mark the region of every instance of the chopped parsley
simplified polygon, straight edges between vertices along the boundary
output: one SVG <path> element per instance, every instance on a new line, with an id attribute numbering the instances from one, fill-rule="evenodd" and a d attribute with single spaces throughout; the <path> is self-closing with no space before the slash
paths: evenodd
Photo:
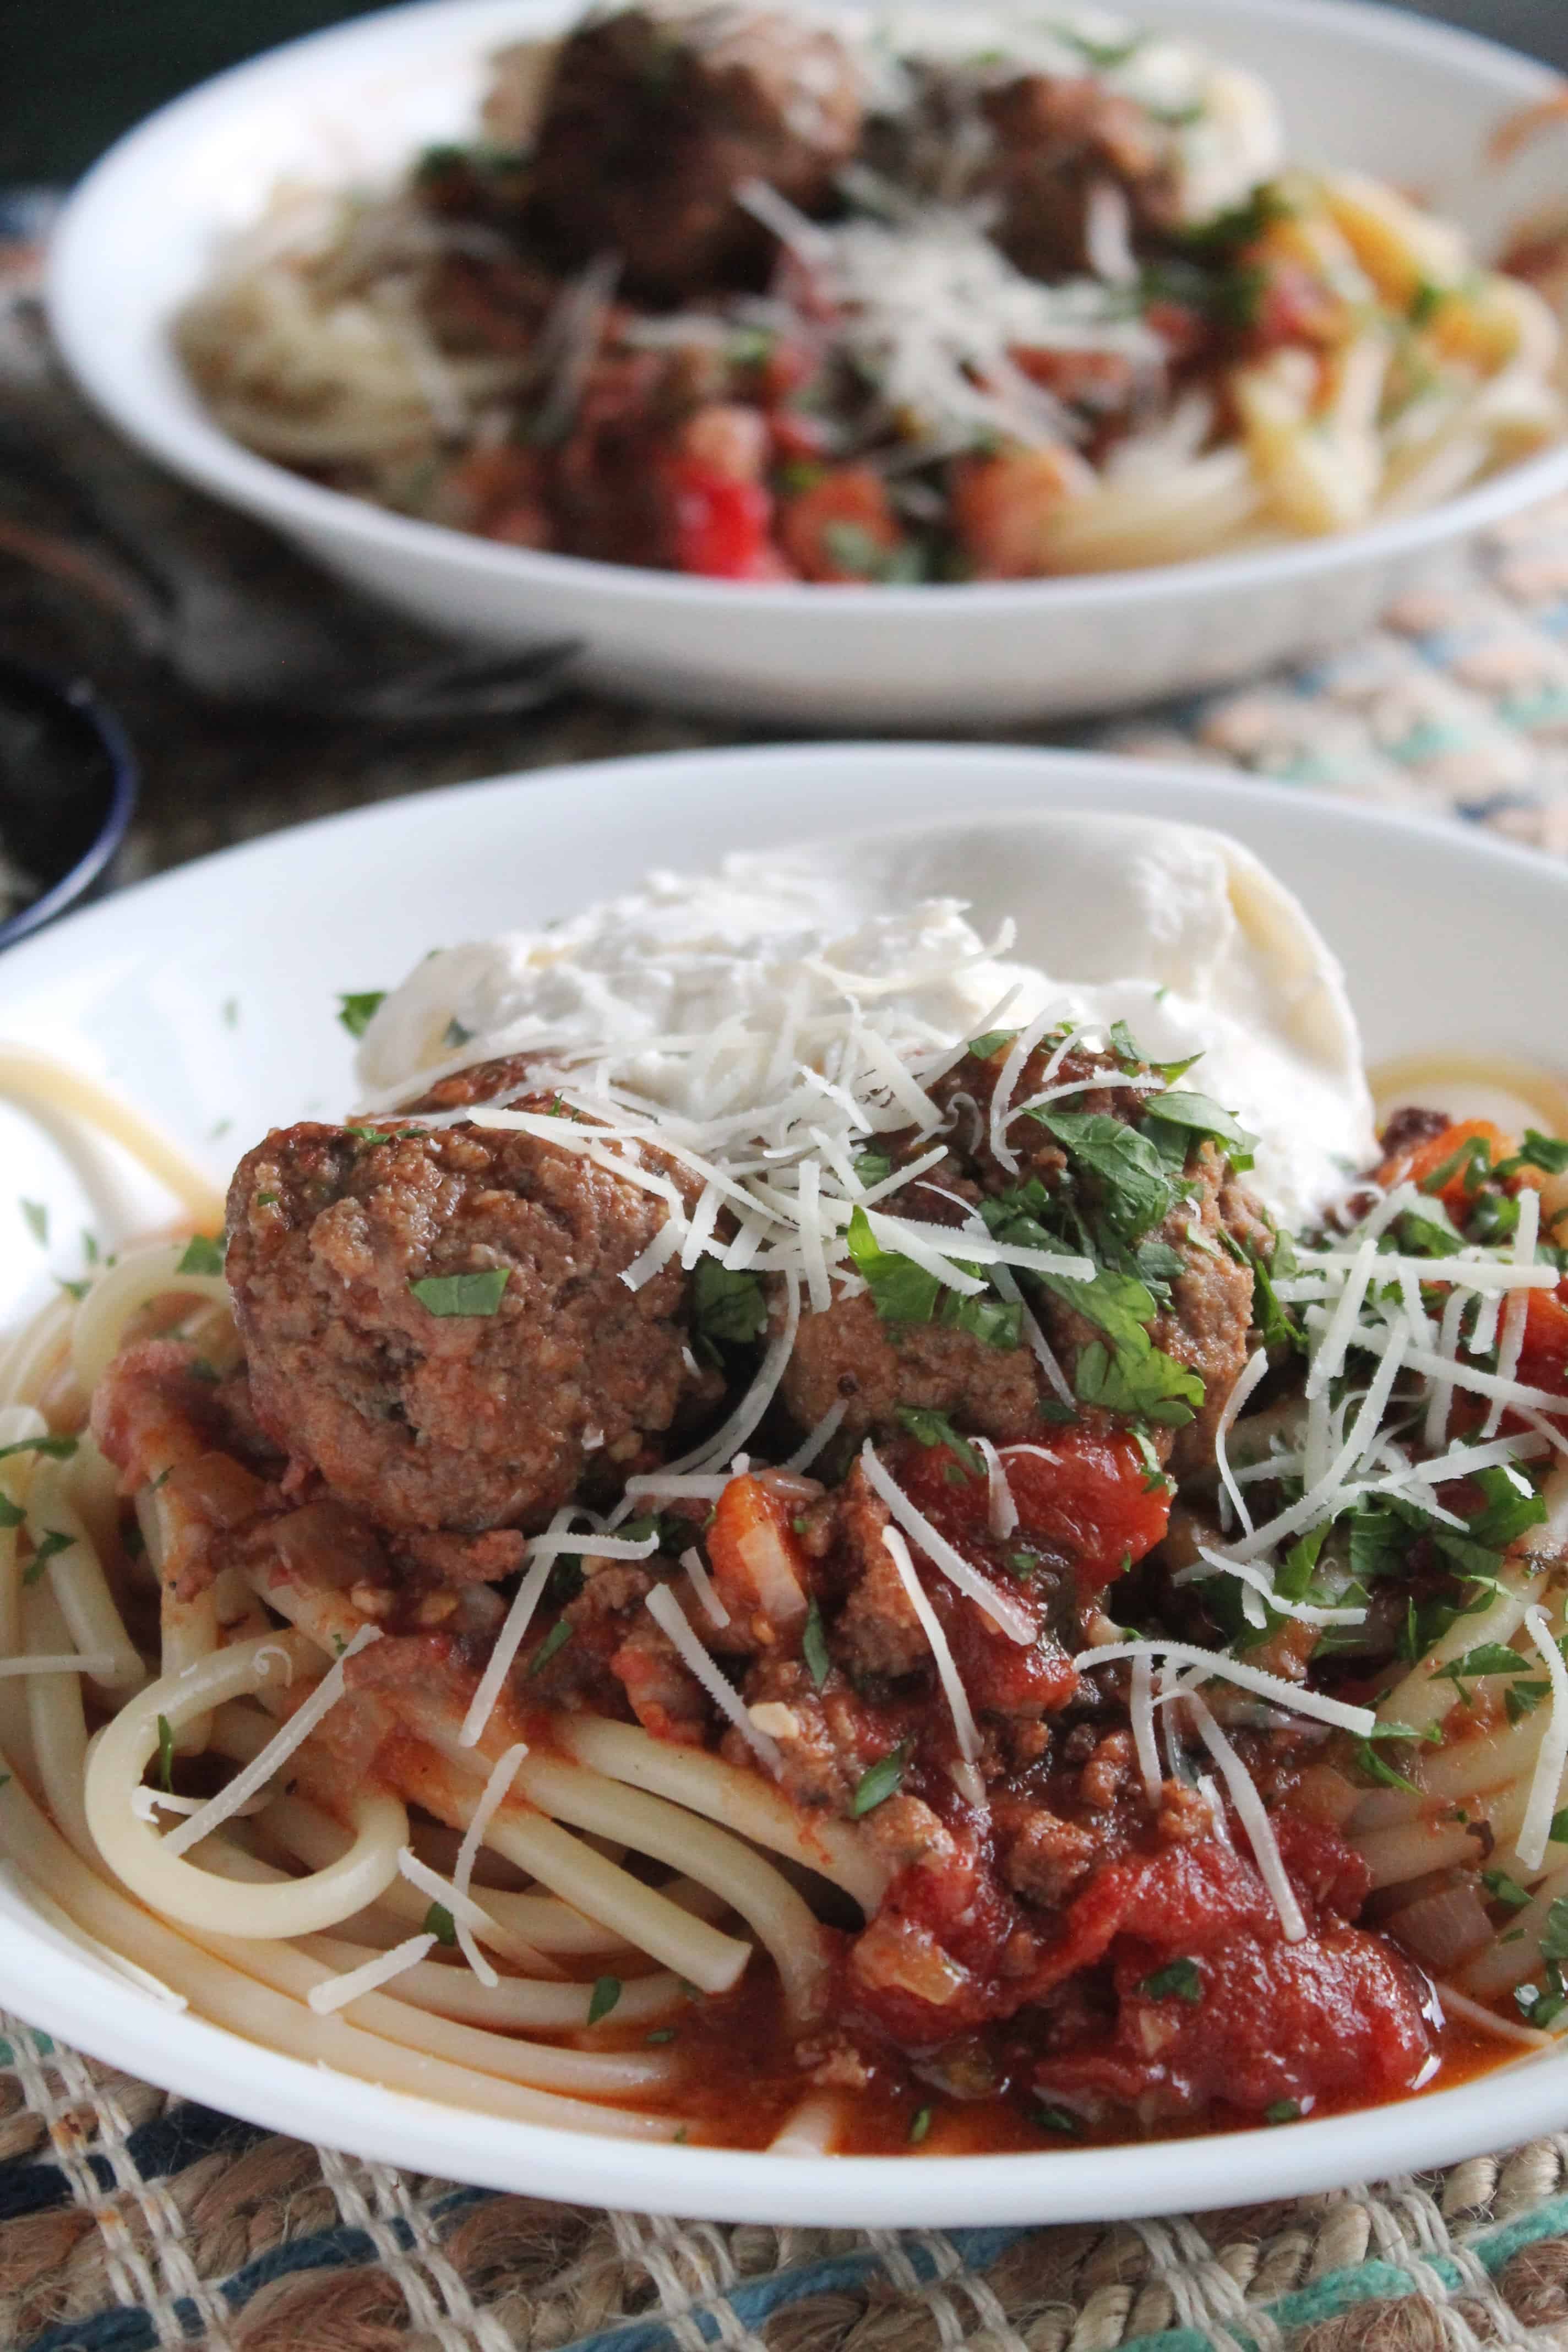
<path id="1" fill-rule="evenodd" d="M 1265 2120 L 1271 2125 L 1279 2125 L 1298 2120 L 1301 2114 L 1301 2105 L 1297 2099 L 1286 2097 L 1270 2103 L 1264 2110 Z"/>
<path id="2" fill-rule="evenodd" d="M 695 1328 L 712 1361 L 718 1362 L 717 1349 L 721 1345 L 751 1345 L 760 1339 L 767 1324 L 767 1305 L 759 1276 L 750 1271 L 731 1269 L 708 1255 L 699 1260 L 692 1276 L 691 1295 Z"/>
<path id="3" fill-rule="evenodd" d="M 1568 1807 L 1554 1814 L 1548 1833 L 1549 1842 L 1568 1843 Z"/>
<path id="4" fill-rule="evenodd" d="M 1398 1723 L 1374 1725 L 1367 1736 L 1355 1739 L 1352 1750 L 1358 1766 L 1368 1777 L 1384 1785 L 1419 1794 L 1415 1784 L 1377 1752 L 1376 1743 L 1382 1741 L 1420 1741 L 1428 1744 L 1441 1744 L 1441 1727 L 1435 1725 L 1419 1733 L 1411 1727 Z"/>
<path id="5" fill-rule="evenodd" d="M 586 2023 L 591 2027 L 608 2015 L 619 2002 L 623 1989 L 621 1979 L 612 1975 L 605 1975 L 596 1979 L 594 1984 L 587 2012 Z"/>
<path id="6" fill-rule="evenodd" d="M 539 1675 L 572 1639 L 575 1627 L 563 1616 L 550 1630 L 528 1663 L 524 1678 L 531 1679 Z"/>
<path id="7" fill-rule="evenodd" d="M 821 1691 L 831 1669 L 818 1601 L 815 1597 L 810 1603 L 802 1640 L 802 1654 L 815 1689 Z"/>
<path id="8" fill-rule="evenodd" d="M 946 1446 L 972 1476 L 984 1475 L 984 1467 L 982 1458 L 974 1447 L 956 1431 L 949 1416 L 937 1411 L 900 1405 L 895 1412 L 901 1426 L 925 1448 Z"/>
<path id="9" fill-rule="evenodd" d="M 1068 2110 L 1056 2105 L 1041 2104 L 1037 2110 L 1036 2120 L 1041 2128 L 1075 2137 L 1081 2137 L 1084 2126 L 1080 2118 Z"/>
<path id="10" fill-rule="evenodd" d="M 1029 1113 L 1068 1151 L 1073 1171 L 1094 1177 L 1100 1213 L 1120 1239 L 1130 1244 L 1162 1222 L 1177 1199 L 1177 1189 L 1153 1140 L 1146 1134 L 1109 1115 L 1063 1112 L 1042 1107 Z"/>
<path id="11" fill-rule="evenodd" d="M 1209 1097 L 1195 1092 L 1168 1091 L 1152 1098 L 1146 1106 L 1143 1121 L 1144 1133 L 1152 1133 L 1162 1150 L 1184 1158 L 1188 1141 L 1208 1139 L 1219 1145 L 1237 1173 L 1252 1168 L 1258 1139 L 1240 1127 L 1232 1115 Z"/>
<path id="12" fill-rule="evenodd" d="M 1501 1870 L 1482 1870 L 1480 1879 L 1492 1899 L 1511 1911 L 1524 1908 L 1531 1900 L 1530 1892 Z"/>
<path id="13" fill-rule="evenodd" d="M 969 1042 L 969 1054 L 982 1060 L 990 1059 L 1003 1045 L 1011 1044 L 1017 1034 L 1016 1031 L 994 1030 Z"/>
<path id="14" fill-rule="evenodd" d="M 69 1460 L 78 1451 L 78 1440 L 75 1436 L 47 1434 L 41 1437 L 16 1441 L 0 1447 L 0 1460 L 25 1454 L 37 1454 L 57 1460 Z"/>
<path id="15" fill-rule="evenodd" d="M 217 1276 L 223 1274 L 225 1247 L 219 1240 L 199 1234 L 191 1238 L 174 1270 L 180 1275 Z"/>
<path id="16" fill-rule="evenodd" d="M 900 1789 L 904 1773 L 913 1745 L 912 1739 L 906 1739 L 870 1767 L 861 1777 L 853 1793 L 850 1808 L 852 1817 L 858 1819 L 879 1806 Z"/>
<path id="17" fill-rule="evenodd" d="M 48 1244 L 49 1225 L 49 1215 L 47 1204 L 23 1198 L 18 1202 L 24 1220 L 39 1248 L 47 1248 Z"/>
<path id="18" fill-rule="evenodd" d="M 497 1312 L 507 1287 L 510 1271 L 503 1266 L 479 1272 L 422 1278 L 409 1282 L 410 1294 L 432 1315 L 440 1318 L 492 1316 Z"/>
<path id="19" fill-rule="evenodd" d="M 341 1025 L 356 1039 L 363 1036 L 374 1016 L 385 999 L 386 991 L 340 993 L 338 1001 L 339 1009 L 337 1017 Z"/>
<path id="20" fill-rule="evenodd" d="M 0 1492 L 0 1531 L 15 1530 L 25 1523 L 26 1512 Z"/>
<path id="21" fill-rule="evenodd" d="M 47 1530 L 37 1543 L 31 1560 L 23 1574 L 22 1581 L 25 1586 L 33 1586 L 40 1578 L 48 1560 L 61 1552 L 70 1549 L 75 1539 L 70 1534 L 58 1530 Z"/>
<path id="22" fill-rule="evenodd" d="M 1484 1136 L 1472 1136 L 1466 1139 L 1451 1155 L 1419 1181 L 1418 1191 L 1428 1195 L 1441 1194 L 1458 1179 L 1468 1196 L 1479 1192 L 1482 1181 L 1492 1172 L 1490 1143 Z"/>
<path id="23" fill-rule="evenodd" d="M 852 1213 L 847 1234 L 847 1249 L 857 1270 L 865 1280 L 879 1318 L 893 1322 L 929 1322 L 933 1318 L 942 1286 L 937 1277 L 904 1255 L 884 1250 L 874 1237 L 865 1210 L 857 1206 Z"/>
<path id="24" fill-rule="evenodd" d="M 424 1932 L 434 1937 L 440 1945 L 447 1948 L 455 1947 L 458 1939 L 456 1923 L 450 1909 L 437 1901 L 431 1901 L 422 1924 Z"/>
<path id="25" fill-rule="evenodd" d="M 859 1182 L 868 1190 L 886 1181 L 892 1171 L 892 1161 L 889 1155 L 871 1150 L 867 1150 L 857 1155 L 852 1163 L 853 1171 Z"/>
<path id="26" fill-rule="evenodd" d="M 1561 1962 L 1568 1959 L 1568 1897 L 1559 1897 L 1553 1900 L 1549 1908 L 1546 1926 L 1542 1935 L 1540 1947 L 1542 1958 L 1549 1962 Z"/>
<path id="27" fill-rule="evenodd" d="M 1202 1997 L 1202 1979 L 1194 1960 L 1180 1956 L 1141 1981 L 1138 1990 L 1151 2000 L 1161 2000 L 1174 1997 L 1195 2004 Z"/>
<path id="28" fill-rule="evenodd" d="M 907 2135 L 908 2142 L 912 2145 L 918 2145 L 926 2139 L 931 2129 L 933 2115 L 933 2108 L 928 2105 L 919 2109 L 911 2119 Z"/>
<path id="29" fill-rule="evenodd" d="M 172 1771 L 174 1750 L 174 1739 L 172 1727 L 166 1715 L 159 1714 L 156 1719 L 159 1784 L 166 1793 L 172 1793 Z"/>

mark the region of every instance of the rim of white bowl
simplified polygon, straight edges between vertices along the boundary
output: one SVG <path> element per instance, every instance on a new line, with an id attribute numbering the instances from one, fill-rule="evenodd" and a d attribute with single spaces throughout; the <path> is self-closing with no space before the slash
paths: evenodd
<path id="1" fill-rule="evenodd" d="M 505 580 L 568 584 L 608 597 L 710 609 L 744 593 L 748 609 L 783 614 L 816 607 L 824 593 L 821 583 L 742 583 L 510 546 L 407 516 L 311 481 L 249 450 L 205 415 L 193 394 L 174 397 L 118 372 L 124 337 L 100 338 L 90 288 L 100 221 L 121 207 L 124 181 L 139 178 L 148 160 L 227 110 L 246 86 L 291 76 L 310 54 L 375 47 L 401 26 L 448 20 L 459 43 L 466 25 L 511 13 L 511 0 L 409 0 L 280 45 L 216 76 L 163 107 L 110 147 L 69 196 L 51 238 L 46 293 L 53 331 L 70 370 L 100 410 L 129 436 L 186 479 L 285 530 L 325 534 Z M 834 614 L 1007 610 L 1049 615 L 1054 610 L 1162 603 L 1313 579 L 1343 569 L 1388 562 L 1479 531 L 1568 488 L 1568 440 L 1417 514 L 1249 554 L 1039 580 L 914 585 L 835 583 Z M 1235 16 L 1338 32 L 1352 50 L 1449 61 L 1457 75 L 1479 75 L 1496 89 L 1500 106 L 1525 107 L 1565 86 L 1550 67 L 1483 37 L 1367 0 L 1204 0 L 1205 7 Z"/>

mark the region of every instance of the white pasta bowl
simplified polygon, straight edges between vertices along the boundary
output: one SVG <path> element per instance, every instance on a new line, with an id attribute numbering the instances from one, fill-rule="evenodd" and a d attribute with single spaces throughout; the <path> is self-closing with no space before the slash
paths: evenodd
<path id="1" fill-rule="evenodd" d="M 906 730 L 1015 723 L 1215 687 L 1279 662 L 1310 656 L 1366 629 L 1442 548 L 1568 485 L 1568 446 L 1549 450 L 1427 511 L 1347 535 L 1247 554 L 1084 578 L 955 586 L 746 586 L 517 549 L 406 518 L 310 482 L 240 446 L 206 416 L 172 350 L 170 322 L 210 273 L 224 238 L 257 218 L 280 179 L 330 185 L 386 184 L 424 144 L 471 134 L 487 54 L 507 39 L 555 29 L 577 12 L 571 0 L 435 0 L 350 22 L 231 71 L 165 109 L 110 151 L 68 205 L 51 260 L 50 314 L 66 359 L 94 402 L 132 439 L 184 479 L 273 525 L 330 570 L 419 621 L 503 647 L 568 636 L 580 642 L 583 682 L 668 702 L 771 719 Z M 1264 75 L 1280 97 L 1292 156 L 1367 169 L 1458 219 L 1489 258 L 1512 223 L 1559 192 L 1563 135 L 1540 137 L 1502 170 L 1486 153 L 1499 125 L 1558 86 L 1545 67 L 1440 26 L 1342 0 L 1128 0 L 1127 15 L 1184 33 Z"/>
<path id="2" fill-rule="evenodd" d="M 337 992 L 394 982 L 429 947 L 544 921 L 636 883 L 653 865 L 699 867 L 724 855 L 927 820 L 1085 808 L 1186 820 L 1232 832 L 1296 891 L 1343 963 L 1373 1063 L 1436 1053 L 1471 1055 L 1493 1071 L 1518 1057 L 1568 1077 L 1558 1009 L 1568 995 L 1568 871 L 1528 852 L 1316 797 L 1089 755 L 952 747 L 822 746 L 621 761 L 433 793 L 314 824 L 202 861 L 68 919 L 0 960 L 0 1331 L 51 1297 L 53 1277 L 78 1276 L 84 1224 L 112 1244 L 168 1218 L 168 1199 L 125 1182 L 125 1164 L 101 1146 L 73 1146 L 5 1104 L 6 1049 L 41 1049 L 119 1088 L 221 1179 L 268 1124 L 340 1110 L 351 1097 L 350 1043 L 333 1018 Z M 1251 2132 L 1036 2155 L 868 2158 L 746 2154 L 570 2132 L 437 2104 L 335 2074 L 164 2005 L 60 1935 L 0 1862 L 0 2005 L 155 2083 L 288 2133 L 468 2181 L 591 2203 L 786 2224 L 1007 2224 L 1251 2203 L 1458 2159 L 1568 2124 L 1568 2048 L 1531 2053 L 1498 2074 L 1387 2106 Z"/>

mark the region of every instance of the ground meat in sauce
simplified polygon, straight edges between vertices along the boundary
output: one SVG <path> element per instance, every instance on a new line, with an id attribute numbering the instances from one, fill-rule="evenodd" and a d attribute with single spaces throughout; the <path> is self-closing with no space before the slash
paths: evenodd
<path id="1" fill-rule="evenodd" d="M 680 16 L 653 7 L 635 7 L 587 21 L 563 46 L 538 128 L 531 176 L 533 211 L 566 261 L 586 262 L 605 252 L 621 257 L 627 283 L 658 295 L 759 269 L 770 248 L 760 226 L 733 202 L 734 190 L 756 179 L 808 212 L 832 195 L 834 172 L 854 155 L 862 113 L 855 70 L 835 33 L 781 10 L 721 2 Z"/>
<path id="2" fill-rule="evenodd" d="M 241 1161 L 229 1192 L 227 1268 L 257 1418 L 303 1479 L 311 1470 L 389 1530 L 473 1535 L 495 1528 L 537 1528 L 585 1483 L 615 1490 L 630 1470 L 657 1462 L 672 1424 L 711 1397 L 715 1383 L 689 1368 L 682 1274 L 667 1267 L 634 1293 L 619 1277 L 658 1232 L 667 1213 L 659 1197 L 533 1135 L 465 1128 L 398 1131 L 394 1123 L 364 1131 L 307 1124 L 273 1133 Z M 412 1286 L 431 1278 L 505 1273 L 506 1285 L 492 1312 L 435 1313 Z"/>

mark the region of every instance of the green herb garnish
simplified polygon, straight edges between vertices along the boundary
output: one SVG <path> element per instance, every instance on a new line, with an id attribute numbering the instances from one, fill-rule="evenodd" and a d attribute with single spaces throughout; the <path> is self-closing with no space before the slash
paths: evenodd
<path id="1" fill-rule="evenodd" d="M 174 1739 L 172 1727 L 166 1716 L 159 1714 L 156 1718 L 158 1769 L 160 1784 L 165 1793 L 172 1793 L 172 1772 L 174 1751 Z"/>
<path id="2" fill-rule="evenodd" d="M 1189 1958 L 1182 1957 L 1173 1959 L 1162 1969 L 1142 1980 L 1137 1990 L 1150 2000 L 1160 2000 L 1173 1997 L 1194 2003 L 1202 1999 L 1202 1979 L 1195 1963 Z"/>
<path id="3" fill-rule="evenodd" d="M 539 1675 L 572 1639 L 575 1628 L 566 1618 L 561 1618 L 550 1630 L 530 1660 L 525 1670 L 525 1678 L 531 1679 Z"/>
<path id="4" fill-rule="evenodd" d="M 458 1941 L 456 1922 L 451 1911 L 437 1901 L 431 1901 L 424 1919 L 422 1931 L 434 1937 L 440 1945 L 446 1948 L 455 1947 Z"/>
<path id="5" fill-rule="evenodd" d="M 802 1654 L 815 1689 L 821 1691 L 830 1670 L 830 1663 L 818 1601 L 814 1597 L 809 1607 L 802 1641 Z"/>
<path id="6" fill-rule="evenodd" d="M 613 1975 L 604 1975 L 595 1980 L 585 2021 L 590 2027 L 597 2023 L 616 2008 L 621 1997 L 623 1988 L 621 1980 Z"/>
<path id="7" fill-rule="evenodd" d="M 221 1275 L 224 1267 L 225 1245 L 217 1240 L 203 1235 L 196 1235 L 190 1240 L 174 1270 L 180 1275 L 214 1276 Z"/>
<path id="8" fill-rule="evenodd" d="M 386 991 L 340 993 L 338 1019 L 342 1026 L 356 1039 L 363 1036 L 374 1014 L 385 999 Z"/>
<path id="9" fill-rule="evenodd" d="M 850 1808 L 852 1817 L 858 1819 L 879 1805 L 900 1790 L 913 1744 L 912 1739 L 906 1739 L 870 1767 L 861 1777 L 853 1793 Z"/>
<path id="10" fill-rule="evenodd" d="M 498 1310 L 507 1287 L 510 1271 L 503 1266 L 479 1272 L 424 1278 L 409 1282 L 409 1291 L 429 1313 L 439 1318 L 493 1316 Z"/>

